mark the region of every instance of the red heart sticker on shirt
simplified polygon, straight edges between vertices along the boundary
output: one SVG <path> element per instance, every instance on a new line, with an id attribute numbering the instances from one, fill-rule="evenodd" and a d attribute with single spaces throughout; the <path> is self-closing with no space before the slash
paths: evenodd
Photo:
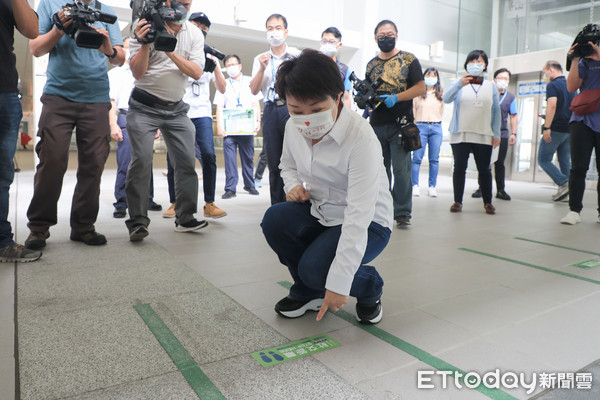
<path id="1" fill-rule="evenodd" d="M 306 121 L 305 124 L 307 127 L 311 124 L 310 123 L 309 121 Z"/>

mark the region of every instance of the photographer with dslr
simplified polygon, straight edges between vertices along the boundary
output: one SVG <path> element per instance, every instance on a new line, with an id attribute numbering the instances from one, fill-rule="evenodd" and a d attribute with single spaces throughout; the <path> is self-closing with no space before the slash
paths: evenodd
<path id="1" fill-rule="evenodd" d="M 401 129 L 398 122 L 402 119 L 413 122 L 413 108 L 412 99 L 425 93 L 426 89 L 420 64 L 417 58 L 412 54 L 395 48 L 398 33 L 396 25 L 391 20 L 383 20 L 377 24 L 374 32 L 375 38 L 381 53 L 369 62 L 366 69 L 366 76 L 369 81 L 375 83 L 380 77 L 382 82 L 377 88 L 377 92 L 383 103 L 374 109 L 370 118 L 370 122 L 382 146 L 385 167 L 391 184 L 393 171 L 393 187 L 391 191 L 394 203 L 394 219 L 398 225 L 410 225 L 412 206 L 411 153 L 405 149 L 400 140 Z"/>
<path id="2" fill-rule="evenodd" d="M 126 222 L 131 241 L 140 241 L 148 235 L 148 200 L 152 167 L 154 136 L 158 128 L 161 130 L 175 171 L 176 212 L 175 231 L 180 232 L 194 231 L 206 227 L 208 222 L 196 220 L 193 215 L 197 211 L 198 179 L 195 169 L 195 156 L 194 151 L 195 129 L 194 125 L 187 115 L 189 105 L 182 101 L 189 76 L 196 81 L 201 77 L 205 62 L 204 49 L 204 38 L 201 31 L 188 20 L 192 0 L 183 0 L 177 4 L 175 0 L 166 0 L 165 7 L 184 6 L 188 13 L 176 21 L 167 20 L 164 25 L 167 32 L 176 38 L 176 45 L 173 51 L 160 51 L 146 37 L 152 26 L 145 18 L 140 19 L 134 30 L 136 40 L 130 42 L 130 67 L 136 81 L 131 95 L 127 117 L 127 129 L 129 134 L 132 157 L 127 176 L 126 192 L 130 218 Z"/>
<path id="3" fill-rule="evenodd" d="M 97 49 L 79 47 L 72 35 L 66 33 L 75 21 L 69 16 L 74 8 L 78 10 L 92 8 L 91 15 L 114 15 L 114 10 L 95 0 L 90 2 L 78 2 L 65 6 L 63 0 L 42 0 L 38 8 L 40 36 L 29 42 L 32 55 L 39 57 L 49 53 L 49 63 L 47 69 L 47 79 L 41 99 L 43 105 L 40 118 L 36 150 L 39 160 L 34 180 L 34 192 L 27 214 L 30 234 L 25 243 L 26 247 L 36 250 L 44 249 L 49 233 L 49 228 L 57 223 L 57 203 L 61 192 L 63 177 L 67 169 L 72 133 L 75 127 L 78 156 L 77 183 L 75 188 L 71 209 L 71 230 L 70 239 L 90 245 L 102 245 L 106 243 L 106 237 L 96 232 L 94 226 L 99 208 L 100 180 L 109 151 L 110 133 L 109 118 L 110 102 L 106 60 L 115 65 L 122 65 L 125 57 L 122 47 L 122 38 L 118 25 L 97 21 L 88 26 L 87 37 L 101 37 L 102 41 Z M 99 35 L 89 35 L 91 30 Z M 82 21 L 76 22 L 81 27 Z"/>
<path id="4" fill-rule="evenodd" d="M 583 207 L 582 203 L 586 185 L 586 176 L 590 164 L 591 154 L 595 148 L 596 160 L 596 167 L 600 175 L 600 110 L 597 106 L 600 102 L 600 50 L 597 39 L 593 42 L 591 41 L 584 45 L 576 43 L 570 48 L 569 55 L 573 63 L 567 78 L 567 88 L 570 93 L 580 90 L 580 94 L 571 103 L 573 111 L 569 126 L 571 149 L 571 171 L 569 179 L 569 190 L 570 194 L 569 203 L 570 212 L 562 219 L 560 223 L 573 225 L 582 221 L 580 214 Z M 600 179 L 597 185 L 598 216 L 596 221 L 600 224 Z M 574 105 L 578 103 L 578 99 L 590 105 L 587 110 L 580 110 Z M 597 25 L 594 31 L 598 31 Z"/>
<path id="5" fill-rule="evenodd" d="M 210 81 L 214 82 L 217 90 L 221 93 L 225 92 L 226 82 L 219 65 L 219 61 L 211 54 L 207 54 L 205 45 L 206 61 L 204 71 L 198 80 L 188 77 L 183 101 L 191 106 L 187 114 L 195 126 L 195 137 L 196 155 L 201 163 L 203 175 L 203 189 L 205 202 L 204 209 L 204 216 L 208 218 L 220 218 L 226 216 L 226 212 L 215 205 L 216 175 L 217 171 L 216 156 L 214 145 L 212 106 L 210 99 Z M 169 194 L 172 204 L 170 208 L 162 215 L 166 217 L 176 216 L 174 211 L 176 202 L 173 168 L 168 154 L 168 172 Z M 206 39 L 211 23 L 203 12 L 195 12 L 190 17 L 190 22 L 201 30 Z"/>

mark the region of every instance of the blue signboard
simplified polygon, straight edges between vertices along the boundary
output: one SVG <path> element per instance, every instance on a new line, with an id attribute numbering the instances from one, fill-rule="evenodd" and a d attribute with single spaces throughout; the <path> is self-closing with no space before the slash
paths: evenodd
<path id="1" fill-rule="evenodd" d="M 546 90 L 547 82 L 531 82 L 529 83 L 522 83 L 518 84 L 518 96 L 526 96 L 542 94 L 546 94 Z"/>

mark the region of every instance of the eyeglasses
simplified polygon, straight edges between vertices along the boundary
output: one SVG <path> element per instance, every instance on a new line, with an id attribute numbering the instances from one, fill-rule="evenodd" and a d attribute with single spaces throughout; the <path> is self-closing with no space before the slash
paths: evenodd
<path id="1" fill-rule="evenodd" d="M 397 36 L 397 34 L 392 32 L 388 32 L 390 33 L 377 35 L 376 36 L 377 39 L 382 39 L 386 37 L 391 38 L 396 38 Z"/>
<path id="2" fill-rule="evenodd" d="M 334 45 L 339 43 L 339 41 L 335 40 L 330 40 L 322 39 L 320 43 L 325 45 L 326 44 L 332 44 Z"/>

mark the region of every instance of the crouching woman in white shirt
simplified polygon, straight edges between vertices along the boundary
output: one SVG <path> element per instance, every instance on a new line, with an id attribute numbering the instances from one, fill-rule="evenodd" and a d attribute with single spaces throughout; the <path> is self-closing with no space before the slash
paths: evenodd
<path id="1" fill-rule="evenodd" d="M 287 266 L 294 281 L 288 296 L 276 304 L 275 311 L 284 317 L 295 318 L 304 315 L 307 310 L 318 311 L 317 320 L 321 320 L 327 309 L 338 311 L 347 303 L 349 295 L 357 298 L 357 320 L 370 325 L 379 322 L 382 317 L 381 299 L 383 280 L 374 267 L 365 265 L 374 259 L 387 245 L 393 224 L 393 207 L 380 144 L 370 125 L 357 114 L 343 106 L 342 98 L 344 87 L 338 68 L 331 58 L 317 51 L 305 50 L 298 57 L 284 62 L 278 70 L 276 88 L 280 98 L 286 101 L 291 117 L 286 126 L 280 167 L 287 201 L 273 205 L 266 212 L 261 224 L 266 240 L 283 264 Z"/>

